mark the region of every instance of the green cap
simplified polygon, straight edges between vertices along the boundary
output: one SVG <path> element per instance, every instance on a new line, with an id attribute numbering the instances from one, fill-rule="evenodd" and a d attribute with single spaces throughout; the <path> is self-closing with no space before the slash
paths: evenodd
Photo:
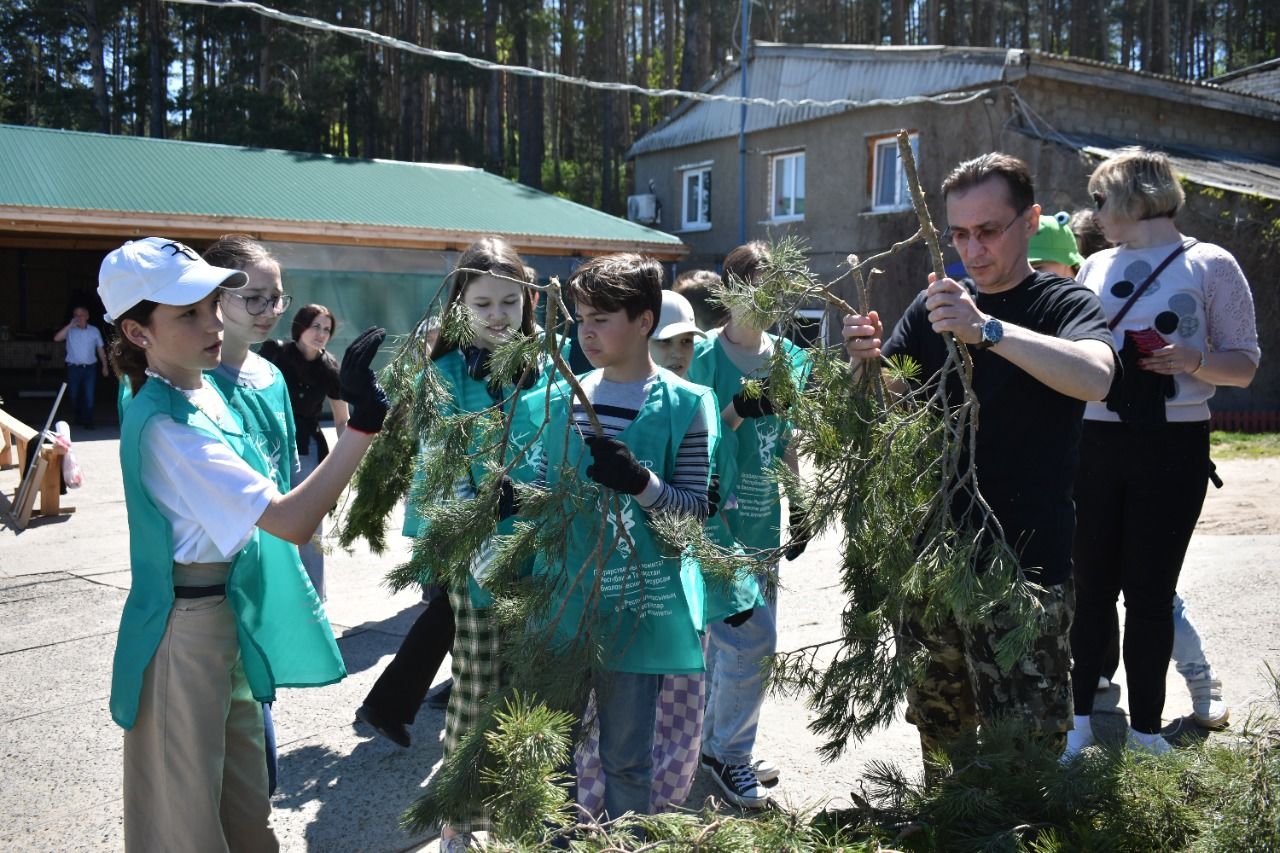
<path id="1" fill-rule="evenodd" d="M 1028 261 L 1032 264 L 1045 261 L 1055 262 L 1071 267 L 1082 265 L 1084 258 L 1079 252 L 1075 238 L 1069 227 L 1070 213 L 1061 211 L 1052 216 L 1041 216 L 1037 233 L 1030 239 L 1028 251 Z"/>

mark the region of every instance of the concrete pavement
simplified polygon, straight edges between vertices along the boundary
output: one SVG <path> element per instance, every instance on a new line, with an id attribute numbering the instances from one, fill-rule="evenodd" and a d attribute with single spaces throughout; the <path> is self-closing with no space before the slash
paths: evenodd
<path id="1" fill-rule="evenodd" d="M 114 431 L 103 429 L 75 437 L 86 484 L 63 499 L 78 508 L 73 516 L 35 521 L 25 532 L 0 527 L 0 717 L 4 721 L 5 745 L 0 767 L 0 848 L 15 850 L 120 850 L 121 735 L 106 710 L 115 632 L 129 582 L 124 506 Z M 275 708 L 282 777 L 273 819 L 284 850 L 395 851 L 420 848 L 431 836 L 408 836 L 397 827 L 397 815 L 416 797 L 440 759 L 441 713 L 423 708 L 412 730 L 415 745 L 407 751 L 352 725 L 353 713 L 421 607 L 412 590 L 391 596 L 380 583 L 385 572 L 408 555 L 402 539 L 391 536 L 391 553 L 377 558 L 360 546 L 348 554 L 335 547 L 328 560 L 329 613 L 351 675 L 342 683 L 321 689 L 283 691 Z M 1240 720 L 1244 700 L 1266 695 L 1263 660 L 1280 661 L 1280 535 L 1221 536 L 1196 534 L 1181 585 Z M 913 728 L 900 721 L 824 765 L 815 752 L 819 742 L 804 726 L 808 712 L 799 700 L 771 697 L 762 716 L 759 752 L 784 768 L 775 797 L 793 808 L 846 799 L 868 761 L 891 759 L 915 768 L 920 756 Z M 838 542 L 829 537 L 814 543 L 799 561 L 784 565 L 780 615 L 781 645 L 787 649 L 833 636 L 838 624 Z M 1186 690 L 1171 669 L 1166 717 L 1171 720 L 1191 710 Z M 17 478 L 13 470 L 0 472 L 0 489 L 11 494 Z M 714 790 L 701 778 L 690 805 Z M 1228 463 L 1219 467 L 1230 484 L 1232 466 L 1253 463 Z M 1123 710 L 1123 691 L 1118 689 L 1110 704 Z"/>

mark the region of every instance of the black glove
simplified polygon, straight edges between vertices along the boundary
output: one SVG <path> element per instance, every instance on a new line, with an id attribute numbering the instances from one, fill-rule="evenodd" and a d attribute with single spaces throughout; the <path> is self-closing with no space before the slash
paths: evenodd
<path id="1" fill-rule="evenodd" d="M 707 494 L 709 507 L 707 518 L 713 518 L 719 511 L 719 505 L 722 499 L 719 491 L 720 479 L 718 474 L 712 474 L 708 485 Z"/>
<path id="2" fill-rule="evenodd" d="M 750 608 L 746 610 L 725 618 L 723 622 L 732 627 L 739 627 L 751 618 L 754 612 L 754 608 Z"/>
<path id="3" fill-rule="evenodd" d="M 536 359 L 517 379 L 517 388 L 520 390 L 529 390 L 536 384 L 540 377 L 541 372 Z"/>
<path id="4" fill-rule="evenodd" d="M 788 533 L 791 543 L 784 554 L 788 561 L 793 561 L 805 551 L 812 536 L 806 517 L 807 512 L 805 507 L 792 501 L 789 512 L 789 524 Z"/>
<path id="5" fill-rule="evenodd" d="M 498 519 L 501 522 L 519 513 L 520 506 L 519 499 L 515 492 L 513 480 L 507 475 L 502 475 L 499 488 Z"/>
<path id="6" fill-rule="evenodd" d="M 592 455 L 592 463 L 586 470 L 587 476 L 597 483 L 620 492 L 632 495 L 639 495 L 650 482 L 650 474 L 647 468 L 640 464 L 627 446 L 617 439 L 592 435 L 584 440 Z"/>
<path id="7" fill-rule="evenodd" d="M 370 365 L 386 335 L 385 329 L 371 327 L 362 333 L 345 351 L 340 370 L 339 382 L 341 399 L 351 404 L 352 410 L 346 425 L 362 433 L 375 434 L 380 431 L 389 408 L 388 399 Z"/>
<path id="8" fill-rule="evenodd" d="M 469 376 L 473 379 L 479 381 L 486 379 L 489 375 L 490 369 L 488 358 L 490 351 L 471 345 L 462 348 L 461 352 Z"/>
<path id="9" fill-rule="evenodd" d="M 743 418 L 755 418 L 774 415 L 775 411 L 773 404 L 767 395 L 767 387 L 758 397 L 748 397 L 745 392 L 739 392 L 732 397 L 732 404 L 736 413 Z"/>

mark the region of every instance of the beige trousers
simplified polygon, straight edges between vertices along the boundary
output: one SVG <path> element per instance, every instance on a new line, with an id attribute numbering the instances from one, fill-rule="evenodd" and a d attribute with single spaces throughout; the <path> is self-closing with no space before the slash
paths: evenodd
<path id="1" fill-rule="evenodd" d="M 204 853 L 276 851 L 280 848 L 271 826 L 261 704 L 253 699 L 242 667 L 233 612 L 224 596 L 176 600 L 158 650 L 146 669 L 135 726 L 124 734 L 124 830 L 126 851 Z M 227 564 L 174 565 L 174 585 L 204 586 L 225 582 Z"/>

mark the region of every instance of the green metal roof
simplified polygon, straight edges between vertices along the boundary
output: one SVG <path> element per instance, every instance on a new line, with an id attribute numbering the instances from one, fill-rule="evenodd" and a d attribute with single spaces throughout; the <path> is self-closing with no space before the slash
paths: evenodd
<path id="1" fill-rule="evenodd" d="M 247 218 L 278 222 L 327 223 L 565 239 L 569 241 L 612 241 L 681 246 L 679 238 L 476 169 L 462 166 L 358 159 L 276 150 L 0 125 L 0 205 L 139 213 Z"/>

